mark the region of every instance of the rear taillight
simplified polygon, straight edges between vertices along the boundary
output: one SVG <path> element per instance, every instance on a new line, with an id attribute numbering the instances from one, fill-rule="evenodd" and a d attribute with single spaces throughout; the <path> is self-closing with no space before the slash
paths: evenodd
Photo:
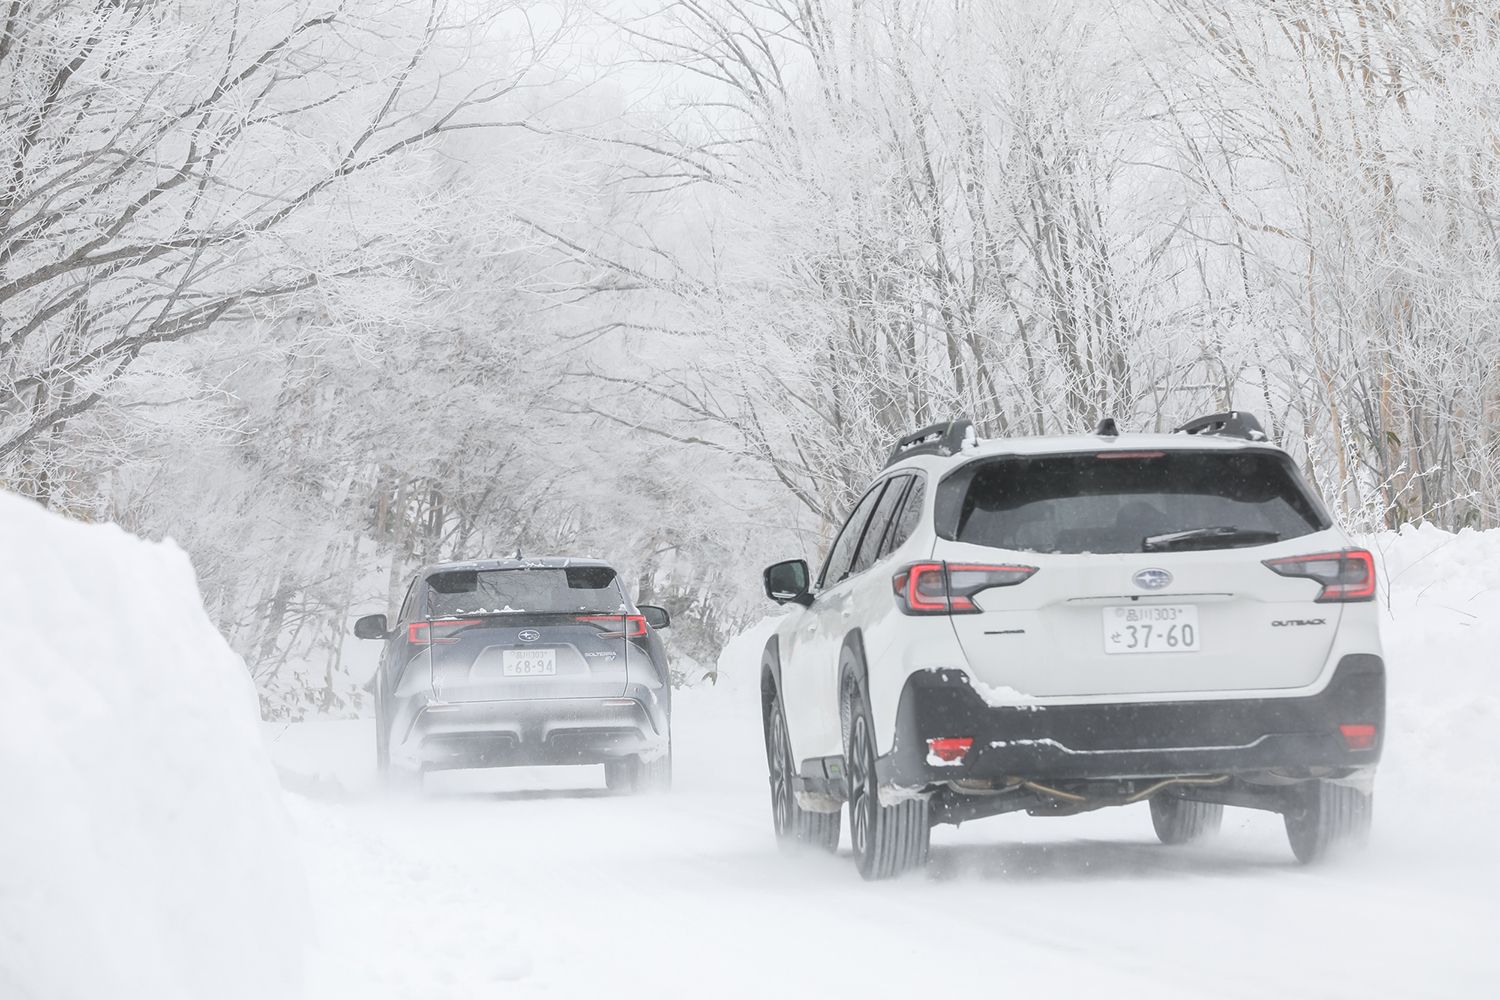
<path id="1" fill-rule="evenodd" d="M 635 638 L 646 634 L 646 622 L 644 616 L 577 616 L 575 620 L 581 622 L 618 624 L 623 622 L 623 629 L 617 629 L 613 631 L 601 631 L 598 637 L 605 638 L 630 637 Z"/>
<path id="2" fill-rule="evenodd" d="M 972 601 L 972 596 L 985 589 L 1019 584 L 1038 571 L 1034 566 L 955 564 L 935 562 L 916 564 L 906 567 L 892 577 L 892 583 L 898 607 L 908 615 L 937 615 L 978 613 L 983 610 Z"/>
<path id="3" fill-rule="evenodd" d="M 1376 739 L 1376 726 L 1367 724 L 1348 724 L 1339 726 L 1350 750 L 1366 750 L 1374 748 Z"/>
<path id="4" fill-rule="evenodd" d="M 1310 578 L 1324 584 L 1316 602 L 1352 602 L 1373 600 L 1375 592 L 1375 575 L 1373 557 L 1367 550 L 1347 550 L 1342 552 L 1336 552 L 1269 560 L 1264 561 L 1264 565 L 1282 576 Z"/>
<path id="5" fill-rule="evenodd" d="M 899 607 L 908 614 L 947 614 L 949 610 L 944 564 L 938 563 L 923 563 L 907 567 L 893 576 L 893 586 Z"/>
<path id="6" fill-rule="evenodd" d="M 442 644 L 457 642 L 456 638 L 441 636 L 434 637 L 432 630 L 462 627 L 482 624 L 482 620 L 442 620 L 433 622 L 414 622 L 409 625 L 408 636 L 409 642 L 415 644 L 427 644 L 431 642 Z"/>

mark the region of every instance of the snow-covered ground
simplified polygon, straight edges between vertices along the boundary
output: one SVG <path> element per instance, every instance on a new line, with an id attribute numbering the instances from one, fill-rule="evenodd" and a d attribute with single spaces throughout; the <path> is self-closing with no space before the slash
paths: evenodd
<path id="1" fill-rule="evenodd" d="M 1168 849 L 1155 842 L 1145 805 L 1060 820 L 1011 815 L 936 830 L 930 867 L 891 883 L 863 883 L 847 857 L 782 856 L 771 838 L 754 678 L 758 633 L 727 649 L 719 686 L 680 691 L 675 710 L 677 789 L 669 797 L 635 798 L 606 794 L 594 769 L 435 775 L 424 799 L 391 800 L 375 793 L 368 721 L 264 726 L 301 836 L 318 921 L 307 973 L 311 999 L 583 997 L 871 997 L 1016 995 L 1169 998 L 1451 998 L 1490 995 L 1500 968 L 1500 859 L 1493 847 L 1500 803 L 1500 532 L 1454 536 L 1427 529 L 1377 538 L 1390 578 L 1386 640 L 1391 676 L 1390 729 L 1371 848 L 1356 858 L 1312 870 L 1295 866 L 1277 816 L 1229 809 L 1221 837 L 1201 846 Z"/>

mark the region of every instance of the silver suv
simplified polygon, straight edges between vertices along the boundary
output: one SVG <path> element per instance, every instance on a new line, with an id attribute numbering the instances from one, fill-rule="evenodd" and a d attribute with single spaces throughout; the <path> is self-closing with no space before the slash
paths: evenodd
<path id="1" fill-rule="evenodd" d="M 1197 419 L 1172 434 L 1120 434 L 1108 419 L 1091 435 L 978 440 L 968 420 L 926 428 L 900 441 L 883 472 L 855 506 L 815 578 L 803 559 L 777 563 L 764 571 L 767 596 L 791 608 L 762 654 L 763 715 L 776 833 L 784 840 L 837 849 L 842 806 L 848 802 L 854 858 L 866 878 L 889 877 L 926 860 L 930 826 L 1018 810 L 1057 816 L 1146 801 L 1161 841 L 1181 844 L 1216 830 L 1225 804 L 1280 812 L 1295 856 L 1308 863 L 1369 830 L 1373 773 L 1381 752 L 1385 696 L 1372 555 L 1353 546 L 1284 452 L 1270 444 L 1252 416 L 1236 412 Z"/>
<path id="2" fill-rule="evenodd" d="M 411 582 L 392 627 L 383 615 L 364 616 L 354 624 L 357 637 L 384 640 L 384 652 L 375 679 L 377 765 L 388 783 L 416 785 L 427 770 L 553 764 L 603 764 L 609 788 L 665 791 L 671 784 L 671 684 L 666 653 L 657 631 L 670 625 L 666 609 L 632 603 L 613 568 L 596 560 L 569 558 L 517 559 L 438 564 L 421 569 Z"/>

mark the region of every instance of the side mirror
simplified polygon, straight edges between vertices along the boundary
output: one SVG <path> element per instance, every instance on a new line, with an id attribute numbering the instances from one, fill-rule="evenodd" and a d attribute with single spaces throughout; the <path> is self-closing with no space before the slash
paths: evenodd
<path id="1" fill-rule="evenodd" d="M 357 619 L 354 625 L 354 633 L 356 637 L 363 639 L 386 639 L 388 635 L 386 617 L 382 614 L 366 615 Z"/>
<path id="2" fill-rule="evenodd" d="M 670 627 L 670 616 L 667 610 L 659 606 L 639 605 L 638 609 L 648 625 L 655 629 L 664 629 Z"/>
<path id="3" fill-rule="evenodd" d="M 770 598 L 779 604 L 794 603 L 809 606 L 813 600 L 810 590 L 810 573 L 808 565 L 805 560 L 797 559 L 777 563 L 765 569 L 763 576 L 765 591 Z"/>

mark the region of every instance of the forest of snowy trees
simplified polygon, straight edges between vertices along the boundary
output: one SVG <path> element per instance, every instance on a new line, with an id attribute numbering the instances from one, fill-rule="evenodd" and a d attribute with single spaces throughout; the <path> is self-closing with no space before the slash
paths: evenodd
<path id="1" fill-rule="evenodd" d="M 359 711 L 362 680 L 342 660 L 352 609 L 378 610 L 422 561 L 514 552 L 590 553 L 617 561 L 640 598 L 673 609 L 672 648 L 686 683 L 704 676 L 724 639 L 763 613 L 758 570 L 774 557 L 815 553 L 901 433 L 949 415 L 972 417 L 985 437 L 1082 430 L 1111 415 L 1126 429 L 1168 429 L 1196 414 L 1235 406 L 1255 412 L 1351 527 L 1500 524 L 1500 5 L 1449 0 L 1042 0 L 638 0 L 630 3 L 500 0 L 0 0 L 0 485 L 68 514 L 178 541 L 191 554 L 213 617 L 252 667 L 268 717 Z"/>

